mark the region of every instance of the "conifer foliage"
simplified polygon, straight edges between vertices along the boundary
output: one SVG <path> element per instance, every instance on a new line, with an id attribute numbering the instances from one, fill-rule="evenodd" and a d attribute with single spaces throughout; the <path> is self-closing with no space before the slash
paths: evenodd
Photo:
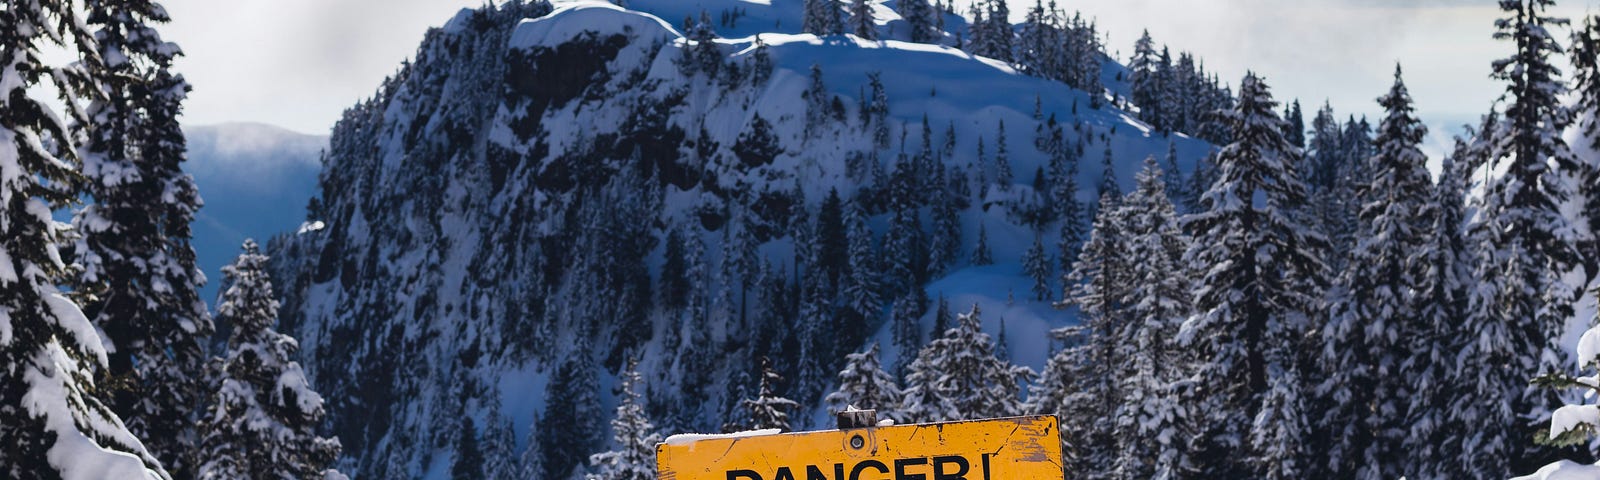
<path id="1" fill-rule="evenodd" d="M 1420 146 L 1427 130 L 1413 112 L 1412 101 L 1397 66 L 1393 88 L 1378 100 L 1388 115 L 1379 125 L 1375 143 L 1376 155 L 1367 162 L 1371 180 L 1359 191 L 1361 238 L 1338 280 L 1329 309 L 1331 317 L 1322 332 L 1324 377 L 1318 396 L 1328 399 L 1326 425 L 1330 472 L 1337 476 L 1355 478 L 1390 478 L 1403 476 L 1406 399 L 1412 397 L 1411 378 L 1398 374 L 1413 350 L 1405 341 L 1418 335 L 1418 305 L 1412 296 L 1423 287 L 1415 255 L 1425 247 L 1430 230 L 1427 207 L 1432 186 Z"/>
<path id="2" fill-rule="evenodd" d="M 67 267 L 61 260 L 60 248 L 67 239 L 65 229 L 51 219 L 51 210 L 70 206 L 77 195 L 61 187 L 82 179 L 73 168 L 75 137 L 47 103 L 31 95 L 52 79 L 64 104 L 73 105 L 81 98 L 98 99 L 82 68 L 55 68 L 42 62 L 41 45 L 64 47 L 64 38 L 77 42 L 82 62 L 93 66 L 101 60 L 74 2 L 47 0 L 8 5 L 0 15 L 0 93 L 0 172 L 0 235 L 0 436 L 6 444 L 0 451 L 0 475 L 9 478 L 171 478 L 99 396 L 95 377 L 108 365 L 108 352 L 93 324 L 55 285 L 65 283 Z M 86 121 L 81 111 L 73 110 L 71 119 L 81 124 Z"/>
<path id="3" fill-rule="evenodd" d="M 83 268 L 74 285 L 86 313 L 114 347 L 105 380 L 112 408 L 177 478 L 191 478 L 197 438 L 193 425 L 204 394 L 202 379 L 206 356 L 202 345 L 212 333 L 212 322 L 198 291 L 205 278 L 196 266 L 189 225 L 201 203 L 193 179 L 182 171 L 186 146 L 177 117 L 190 86 L 169 68 L 180 51 L 175 45 L 163 41 L 154 26 L 169 20 L 162 6 L 147 0 L 98 0 L 88 2 L 87 26 L 93 30 L 103 62 L 86 64 L 101 94 L 86 107 L 88 139 L 82 150 L 84 192 L 94 201 L 76 213 L 72 223 L 79 234 L 75 263 Z"/>
<path id="4" fill-rule="evenodd" d="M 1527 441 L 1532 434 L 1517 417 L 1552 407 L 1555 400 L 1527 387 L 1529 376 L 1566 368 L 1551 361 L 1564 357 L 1555 347 L 1577 296 L 1562 278 L 1577 265 L 1570 224 L 1559 208 L 1571 195 L 1556 173 L 1575 170 L 1575 158 L 1559 133 L 1569 121 L 1559 98 L 1567 91 L 1550 57 L 1561 52 L 1549 30 L 1568 21 L 1548 15 L 1552 0 L 1504 0 L 1499 3 L 1506 17 L 1497 21 L 1495 38 L 1508 41 L 1516 47 L 1512 56 L 1494 62 L 1494 77 L 1507 82 L 1504 116 L 1492 129 L 1478 133 L 1486 144 L 1486 162 L 1506 173 L 1488 182 L 1468 231 L 1476 245 L 1476 280 L 1464 328 L 1470 341 L 1459 368 L 1477 401 L 1463 407 L 1462 414 L 1477 425 L 1464 441 L 1475 447 L 1457 457 L 1469 477 L 1502 476 L 1539 463 L 1543 454 Z"/>
<path id="5" fill-rule="evenodd" d="M 876 410 L 881 418 L 898 418 L 893 409 L 899 409 L 902 398 L 902 392 L 893 375 L 883 370 L 879 360 L 879 344 L 874 344 L 866 350 L 848 355 L 845 368 L 838 373 L 839 386 L 836 392 L 830 394 L 825 398 L 833 412 L 840 412 L 851 406 L 861 409 Z"/>
<path id="6" fill-rule="evenodd" d="M 979 418 L 995 418 L 1019 415 L 1022 409 L 1019 385 L 1033 377 L 1034 373 L 1026 367 L 1015 366 L 996 356 L 994 340 L 982 330 L 979 308 L 975 305 L 970 312 L 958 316 L 957 324 L 919 351 L 916 360 L 908 366 L 902 411 L 908 421 L 935 422 Z"/>
<path id="7" fill-rule="evenodd" d="M 776 388 L 784 379 L 773 370 L 767 360 L 763 359 L 758 391 L 755 399 L 743 399 L 742 403 L 749 415 L 750 422 L 748 426 L 752 430 L 773 429 L 787 432 L 791 429 L 790 413 L 799 407 L 798 403 L 778 394 Z"/>
<path id="8" fill-rule="evenodd" d="M 587 476 L 587 480 L 652 480 L 656 478 L 656 445 L 662 440 L 645 413 L 642 397 L 636 388 L 642 381 L 635 361 L 630 361 L 629 366 L 622 374 L 621 401 L 611 423 L 615 450 L 593 455 L 589 459 L 596 468 L 596 473 Z"/>
<path id="9" fill-rule="evenodd" d="M 274 331 L 279 308 L 266 267 L 267 258 L 252 240 L 246 240 L 236 262 L 222 270 L 227 287 L 217 308 L 218 317 L 232 326 L 227 355 L 220 363 L 216 397 L 201 421 L 202 440 L 198 479 L 245 479 L 322 478 L 338 474 L 329 468 L 340 452 L 340 441 L 315 434 L 324 414 L 323 398 L 312 390 L 298 362 L 293 361 L 299 344 L 292 338 Z"/>
<path id="10" fill-rule="evenodd" d="M 1296 171 L 1301 153 L 1286 140 L 1268 86 L 1252 72 L 1241 81 L 1238 105 L 1223 113 L 1235 140 L 1218 153 L 1216 180 L 1201 198 L 1201 210 L 1185 219 L 1196 240 L 1184 258 L 1205 274 L 1195 295 L 1196 314 L 1185 322 L 1179 337 L 1201 357 L 1198 388 L 1207 393 L 1199 406 L 1195 455 L 1202 475 L 1228 477 L 1264 475 L 1281 464 L 1242 461 L 1246 455 L 1279 457 L 1278 446 L 1256 443 L 1251 440 L 1278 441 L 1295 432 L 1254 431 L 1260 429 L 1290 428 L 1297 423 L 1287 420 L 1256 422 L 1257 413 L 1293 414 L 1305 411 L 1288 408 L 1284 390 L 1299 387 L 1285 377 L 1296 373 L 1295 352 L 1303 351 L 1311 329 L 1308 316 L 1320 310 L 1322 264 L 1319 255 L 1325 240 L 1301 222 L 1295 212 L 1306 202 L 1305 188 Z M 1276 398 L 1272 410 L 1263 409 L 1270 390 Z"/>

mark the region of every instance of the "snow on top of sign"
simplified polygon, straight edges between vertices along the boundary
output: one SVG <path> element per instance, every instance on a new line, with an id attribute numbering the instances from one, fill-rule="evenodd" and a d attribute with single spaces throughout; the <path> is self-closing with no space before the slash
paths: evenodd
<path id="1" fill-rule="evenodd" d="M 757 430 L 746 431 L 724 434 L 679 434 L 670 436 L 661 443 L 668 445 L 681 446 L 705 440 L 726 439 L 734 439 L 754 437 L 776 435 L 782 433 L 780 429 L 761 429 Z"/>

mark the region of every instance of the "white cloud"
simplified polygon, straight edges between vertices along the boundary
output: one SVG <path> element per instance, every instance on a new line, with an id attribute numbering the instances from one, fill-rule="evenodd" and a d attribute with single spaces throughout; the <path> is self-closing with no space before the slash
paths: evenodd
<path id="1" fill-rule="evenodd" d="M 177 66 L 195 88 L 186 107 L 185 121 L 191 125 L 235 121 L 260 121 L 310 133 L 326 133 L 344 109 L 371 95 L 384 77 L 413 54 L 427 27 L 440 25 L 462 7 L 481 5 L 481 0 L 168 0 L 163 2 L 174 20 L 161 29 L 165 38 L 180 43 L 187 55 Z"/>
<path id="2" fill-rule="evenodd" d="M 1248 68 L 1265 76 L 1280 100 L 1299 97 L 1308 110 L 1329 99 L 1338 112 L 1377 115 L 1376 98 L 1388 89 L 1396 61 L 1404 65 L 1405 78 L 1423 116 L 1450 121 L 1484 112 L 1503 87 L 1488 78 L 1491 60 L 1509 53 L 1509 45 L 1491 39 L 1494 19 L 1500 15 L 1494 2 L 1486 0 L 1339 0 L 1317 1 L 1260 0 L 1122 0 L 1114 2 L 1088 1 L 1066 2 L 1064 6 L 1097 18 L 1110 37 L 1111 49 L 1126 54 L 1141 31 L 1147 27 L 1156 40 L 1197 54 L 1229 83 L 1235 84 Z M 1593 8 L 1569 1 L 1552 13 L 1577 18 Z"/>
<path id="3" fill-rule="evenodd" d="M 1126 54 L 1141 30 L 1148 28 L 1157 41 L 1197 54 L 1229 83 L 1236 83 L 1248 68 L 1266 76 L 1280 98 L 1301 98 L 1309 110 L 1327 97 L 1340 112 L 1376 113 L 1375 98 L 1387 89 L 1394 62 L 1402 62 L 1422 114 L 1431 118 L 1471 118 L 1498 95 L 1500 86 L 1487 78 L 1490 60 L 1506 53 L 1508 47 L 1490 38 L 1497 13 L 1491 0 L 1058 0 L 1062 7 L 1095 17 L 1109 36 L 1111 51 Z M 162 29 L 166 38 L 179 42 L 189 55 L 178 66 L 196 87 L 187 108 L 186 122 L 194 124 L 257 120 L 311 133 L 325 133 L 343 109 L 372 94 L 381 80 L 413 53 L 427 27 L 442 24 L 459 8 L 482 5 L 482 0 L 166 0 L 174 22 Z M 1566 1 L 1557 13 L 1576 17 L 1594 9 L 1583 2 Z M 1013 0 L 1012 12 L 1020 18 L 1034 0 Z"/>

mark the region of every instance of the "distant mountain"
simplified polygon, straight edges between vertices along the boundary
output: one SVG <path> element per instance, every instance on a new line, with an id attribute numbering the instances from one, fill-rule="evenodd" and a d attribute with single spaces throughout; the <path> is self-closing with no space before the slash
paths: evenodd
<path id="1" fill-rule="evenodd" d="M 315 194 L 322 150 L 327 146 L 327 136 L 303 134 L 270 125 L 255 123 L 227 123 L 185 127 L 190 158 L 184 168 L 195 178 L 205 203 L 193 225 L 199 265 L 209 278 L 201 296 L 210 304 L 214 303 L 221 275 L 219 269 L 231 261 L 246 238 L 254 238 L 264 243 L 274 235 L 297 227 L 304 221 L 306 202 Z"/>
<path id="2" fill-rule="evenodd" d="M 280 237 L 272 245 L 274 281 L 283 296 L 282 328 L 300 340 L 311 382 L 327 397 L 333 430 L 345 445 L 346 470 L 362 478 L 444 478 L 454 457 L 463 415 L 472 417 L 500 453 L 522 451 L 531 425 L 542 441 L 547 478 L 560 478 L 602 446 L 615 376 L 630 357 L 639 359 L 651 415 L 667 431 L 713 431 L 740 422 L 763 356 L 790 380 L 782 389 L 805 405 L 795 425 L 826 428 L 821 398 L 846 354 L 878 341 L 889 366 L 912 354 L 890 329 L 891 303 L 921 289 L 930 298 L 909 321 L 921 340 L 933 335 L 935 300 L 943 293 L 958 313 L 981 305 L 986 331 L 1006 340 L 1012 360 L 1039 369 L 1053 348 L 1048 330 L 1073 324 L 1073 316 L 1034 299 L 1021 259 L 1037 237 L 1055 258 L 1063 224 L 1087 228 L 1087 217 L 1062 218 L 1053 205 L 1065 197 L 1088 211 L 1105 183 L 1127 190 L 1144 159 L 1153 156 L 1189 172 L 1212 145 L 1181 134 L 1162 135 L 1120 107 L 1126 69 L 1093 47 L 1091 28 L 1070 31 L 1092 44 L 1062 61 L 1092 92 L 944 45 L 905 42 L 906 22 L 879 3 L 878 41 L 797 33 L 798 12 L 775 10 L 780 2 L 634 0 L 625 9 L 603 2 L 513 3 L 466 11 L 427 34 L 415 57 L 335 125 L 321 183 L 320 228 Z M 864 242 L 846 242 L 841 212 L 862 211 Z M 993 252 L 992 266 L 968 262 L 980 242 Z M 677 29 L 684 12 L 705 10 L 707 21 Z M 845 256 L 846 243 L 869 250 Z M 880 298 L 846 301 L 847 292 Z M 285 213 L 283 230 L 299 221 Z"/>

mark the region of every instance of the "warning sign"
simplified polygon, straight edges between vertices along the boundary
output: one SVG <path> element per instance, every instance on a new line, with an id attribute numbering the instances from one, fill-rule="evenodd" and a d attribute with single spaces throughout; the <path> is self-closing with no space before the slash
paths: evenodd
<path id="1" fill-rule="evenodd" d="M 1057 419 L 1051 415 L 990 420 L 767 435 L 680 437 L 658 446 L 658 478 L 662 480 L 986 480 L 1055 479 L 1063 477 Z"/>

